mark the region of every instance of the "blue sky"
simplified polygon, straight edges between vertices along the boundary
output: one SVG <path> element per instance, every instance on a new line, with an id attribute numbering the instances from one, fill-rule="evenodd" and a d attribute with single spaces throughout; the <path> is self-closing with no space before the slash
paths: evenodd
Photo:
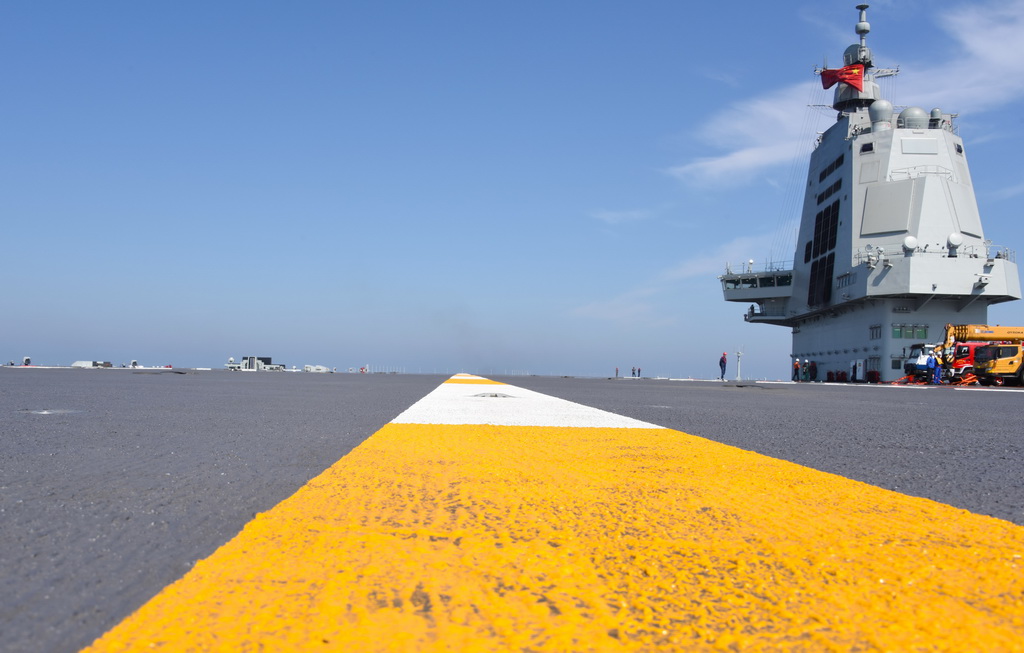
<path id="1" fill-rule="evenodd" d="M 639 364 L 646 375 L 716 377 L 720 352 L 743 350 L 744 377 L 787 378 L 789 330 L 742 322 L 743 305 L 724 303 L 717 278 L 727 261 L 791 259 L 806 162 L 816 132 L 828 127 L 833 112 L 807 108 L 832 100 L 811 71 L 826 61 L 836 67 L 846 46 L 856 41 L 854 2 L 779 3 L 581 2 L 246 2 L 0 3 L 0 51 L 5 83 L 0 102 L 4 304 L 0 317 L 0 359 L 65 365 L 79 359 L 220 367 L 229 356 L 268 355 L 283 363 L 450 372 L 604 375 Z M 1020 202 L 1024 192 L 1024 122 L 1015 117 L 1024 96 L 1024 2 L 888 1 L 871 3 L 869 42 L 878 65 L 902 70 L 883 90 L 894 103 L 958 112 L 988 239 L 1024 252 Z M 1024 324 L 1024 301 L 992 308 L 992 323 Z"/>

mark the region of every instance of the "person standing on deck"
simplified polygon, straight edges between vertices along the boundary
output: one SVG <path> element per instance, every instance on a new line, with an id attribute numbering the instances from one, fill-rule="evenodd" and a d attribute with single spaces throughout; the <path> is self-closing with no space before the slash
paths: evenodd
<path id="1" fill-rule="evenodd" d="M 928 373 L 928 383 L 939 385 L 941 384 L 941 367 L 934 352 L 929 355 L 927 363 Z"/>
<path id="2" fill-rule="evenodd" d="M 727 355 L 724 351 L 719 362 L 721 372 L 720 376 L 720 380 L 724 381 L 724 376 L 726 371 L 727 363 Z"/>

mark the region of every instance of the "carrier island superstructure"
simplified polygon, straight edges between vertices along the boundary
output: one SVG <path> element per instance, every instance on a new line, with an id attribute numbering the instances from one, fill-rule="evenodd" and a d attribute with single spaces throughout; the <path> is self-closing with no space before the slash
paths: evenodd
<path id="1" fill-rule="evenodd" d="M 855 29 L 861 41 L 845 49 L 843 69 L 818 71 L 835 85 L 833 108 L 839 113 L 836 122 L 820 136 L 811 156 L 797 244 L 792 264 L 768 264 L 765 271 L 754 271 L 752 261 L 738 270 L 728 267 L 720 278 L 726 300 L 749 304 L 745 321 L 791 327 L 793 335 L 790 363 L 812 361 L 819 381 L 828 376 L 887 381 L 903 377 L 903 360 L 911 344 L 939 340 L 947 323 L 987 324 L 988 305 L 1019 299 L 1022 295 L 1014 251 L 993 245 L 984 235 L 963 143 L 954 124 L 955 114 L 909 106 L 896 114 L 892 103 L 881 97 L 866 39 L 870 27 L 866 19 L 867 5 L 858 5 L 859 19 Z"/>

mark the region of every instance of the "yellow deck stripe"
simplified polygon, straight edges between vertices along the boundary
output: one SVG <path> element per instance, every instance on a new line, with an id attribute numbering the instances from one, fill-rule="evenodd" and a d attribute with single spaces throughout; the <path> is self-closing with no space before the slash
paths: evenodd
<path id="1" fill-rule="evenodd" d="M 1024 528 L 923 499 L 909 497 L 667 429 L 389 424 L 281 504 L 250 522 L 240 534 L 94 644 L 91 650 L 528 650 L 648 650 L 655 647 L 691 650 L 1024 650 Z"/>

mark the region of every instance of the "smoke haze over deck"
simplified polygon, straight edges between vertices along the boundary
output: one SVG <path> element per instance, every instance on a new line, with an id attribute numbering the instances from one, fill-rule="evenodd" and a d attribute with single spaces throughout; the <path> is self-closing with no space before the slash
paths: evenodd
<path id="1" fill-rule="evenodd" d="M 499 371 L 607 375 L 639 364 L 647 375 L 714 377 L 720 354 L 744 349 L 744 377 L 787 378 L 790 333 L 743 323 L 741 307 L 724 303 L 716 277 L 724 268 L 774 248 L 778 259 L 791 259 L 809 148 L 834 115 L 805 109 L 832 99 L 811 73 L 814 65 L 835 64 L 851 41 L 854 3 L 751 6 L 738 13 L 717 6 L 685 7 L 663 1 L 635 8 L 574 2 L 543 8 L 435 3 L 429 7 L 341 7 L 319 1 L 288 9 L 265 2 L 157 7 L 118 2 L 98 8 L 64 2 L 1 9 L 0 53 L 8 68 L 2 148 L 5 298 L 0 359 L 64 365 L 78 359 L 217 367 L 230 356 L 267 355 L 290 365 L 391 366 L 411 371 Z M 957 111 L 986 235 L 996 243 L 1024 252 L 1024 227 L 1017 218 L 1024 181 L 1019 156 L 1024 134 L 1014 115 L 1024 90 L 1019 38 L 1024 22 L 1024 3 L 955 3 L 941 11 L 922 3 L 873 2 L 870 14 L 876 65 L 902 70 L 887 95 L 894 103 Z M 1024 324 L 1024 302 L 993 307 L 992 323 Z"/>

